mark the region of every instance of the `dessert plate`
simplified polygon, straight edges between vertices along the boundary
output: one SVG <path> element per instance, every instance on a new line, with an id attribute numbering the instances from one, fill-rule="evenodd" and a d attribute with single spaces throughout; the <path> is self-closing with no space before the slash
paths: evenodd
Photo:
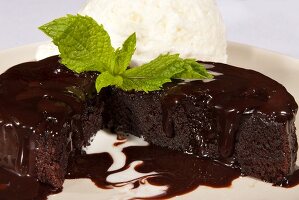
<path id="1" fill-rule="evenodd" d="M 299 89 L 298 85 L 299 69 L 299 60 L 282 55 L 269 51 L 237 43 L 229 42 L 228 48 L 229 64 L 258 71 L 270 77 L 284 85 L 295 98 L 299 103 Z M 199 186 L 196 190 L 175 198 L 180 199 L 203 199 L 208 200 L 223 199 L 236 200 L 241 199 L 245 200 L 258 199 L 270 199 L 274 200 L 287 199 L 293 200 L 298 199 L 299 193 L 299 186 L 287 189 L 279 187 L 275 187 L 268 183 L 246 177 L 242 177 L 237 179 L 233 182 L 231 187 L 217 189 L 204 186 Z M 76 200 L 87 199 L 91 200 L 108 199 L 131 199 L 135 197 L 148 197 L 160 194 L 165 190 L 165 186 L 161 187 L 145 184 L 133 190 L 133 185 L 129 184 L 112 189 L 101 189 L 95 186 L 93 182 L 88 179 L 80 179 L 76 180 L 65 180 L 63 192 L 55 195 L 49 196 L 49 200 Z M 90 146 L 86 148 L 87 153 L 109 152 L 115 161 L 111 167 L 114 170 L 121 168 L 124 164 L 125 160 L 125 156 L 121 151 L 124 147 L 133 146 L 148 145 L 143 140 L 132 136 L 128 138 L 126 143 L 116 146 L 112 145 L 117 141 L 116 136 L 104 131 L 100 131 L 95 137 Z M 35 60 L 35 54 L 40 43 L 26 46 L 0 52 L 0 74 L 12 66 L 23 62 Z M 139 163 L 132 163 L 132 167 L 125 171 L 108 177 L 110 182 L 116 182 L 129 181 L 149 174 L 140 174 L 136 172 L 131 168 Z M 296 126 L 299 127 L 299 120 L 296 120 Z"/>

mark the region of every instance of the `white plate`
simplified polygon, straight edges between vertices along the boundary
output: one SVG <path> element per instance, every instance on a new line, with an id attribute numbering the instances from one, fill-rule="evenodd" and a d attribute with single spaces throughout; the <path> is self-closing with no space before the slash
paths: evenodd
<path id="1" fill-rule="evenodd" d="M 230 42 L 228 47 L 229 63 L 236 66 L 253 69 L 259 71 L 283 84 L 298 102 L 299 98 L 299 86 L 298 82 L 299 72 L 299 60 L 264 50 L 240 44 Z M 236 179 L 230 188 L 225 188 L 217 189 L 201 186 L 193 192 L 177 197 L 177 199 L 198 199 L 213 200 L 217 199 L 227 200 L 240 199 L 244 200 L 261 199 L 270 199 L 274 200 L 289 199 L 295 200 L 299 199 L 299 186 L 288 189 L 278 187 L 274 187 L 270 184 L 260 181 L 245 177 Z M 51 200 L 77 200 L 88 199 L 92 200 L 107 199 L 128 199 L 134 197 L 136 194 L 141 195 L 148 195 L 145 191 L 150 192 L 161 192 L 161 188 L 143 188 L 143 190 L 131 190 L 129 185 L 125 187 L 116 189 L 108 190 L 99 189 L 88 179 L 82 179 L 78 180 L 65 180 L 64 189 L 62 193 L 48 197 Z M 8 68 L 12 66 L 27 61 L 33 61 L 35 53 L 39 44 L 35 44 L 27 46 L 21 47 L 0 52 L 0 74 Z M 102 130 L 96 137 L 92 144 L 88 149 L 89 152 L 100 152 L 109 149 L 119 161 L 113 166 L 117 168 L 121 166 L 123 161 L 123 156 L 120 151 L 121 146 L 112 148 L 113 141 L 115 140 L 115 136 L 104 133 Z M 136 138 L 131 138 L 130 141 L 133 144 L 144 144 L 144 142 Z M 299 121 L 298 119 L 295 126 L 299 127 Z M 124 178 L 130 179 L 131 175 Z M 121 177 L 113 177 L 117 179 Z"/>

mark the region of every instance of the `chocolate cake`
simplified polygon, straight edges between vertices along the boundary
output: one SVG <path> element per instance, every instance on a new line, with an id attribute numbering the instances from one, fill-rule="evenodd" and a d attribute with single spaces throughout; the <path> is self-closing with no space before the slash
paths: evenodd
<path id="1" fill-rule="evenodd" d="M 69 70 L 58 62 L 58 57 L 51 57 L 38 62 L 31 62 L 18 65 L 9 69 L 0 76 L 0 124 L 1 128 L 0 135 L 0 166 L 21 176 L 30 176 L 38 178 L 42 182 L 47 183 L 57 188 L 62 186 L 66 172 L 68 159 L 72 152 L 76 150 L 81 150 L 82 146 L 86 146 L 91 138 L 102 126 L 102 119 L 101 115 L 103 107 L 102 101 L 96 92 L 94 82 L 96 73 L 76 74 Z"/>
<path id="2" fill-rule="evenodd" d="M 215 76 L 215 80 L 201 81 L 183 81 L 175 80 L 164 85 L 162 90 L 147 93 L 130 91 L 126 92 L 113 87 L 104 88 L 100 94 L 96 93 L 94 83 L 97 73 L 90 73 L 76 74 L 60 64 L 58 57 L 51 57 L 41 61 L 25 63 L 11 68 L 0 76 L 0 167 L 20 175 L 36 177 L 42 182 L 47 183 L 57 188 L 62 186 L 65 176 L 69 158 L 73 152 L 87 145 L 91 137 L 104 125 L 115 131 L 127 132 L 143 138 L 152 144 L 180 151 L 200 157 L 206 157 L 226 164 L 230 166 L 240 168 L 243 174 L 255 177 L 270 182 L 276 182 L 293 172 L 296 159 L 297 145 L 294 123 L 297 107 L 295 100 L 281 84 L 257 72 L 217 63 L 204 63 Z"/>
<path id="3" fill-rule="evenodd" d="M 297 149 L 297 143 L 294 122 L 297 109 L 297 105 L 294 99 L 281 84 L 257 72 L 217 63 L 204 63 L 215 76 L 214 80 L 185 82 L 179 81 L 165 84 L 162 90 L 148 93 L 140 92 L 125 92 L 116 88 L 106 88 L 104 116 L 104 124 L 116 132 L 127 132 L 143 138 L 152 144 L 177 150 L 200 157 L 207 157 L 241 169 L 243 174 L 274 183 L 279 181 L 294 171 Z"/>

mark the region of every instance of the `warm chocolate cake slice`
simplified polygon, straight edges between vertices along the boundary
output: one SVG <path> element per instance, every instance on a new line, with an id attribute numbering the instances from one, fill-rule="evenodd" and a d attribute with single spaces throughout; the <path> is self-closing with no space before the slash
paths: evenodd
<path id="1" fill-rule="evenodd" d="M 76 150 L 81 150 L 95 133 L 104 124 L 112 129 L 134 134 L 156 145 L 170 148 L 201 157 L 207 157 L 240 168 L 243 174 L 255 177 L 271 182 L 276 182 L 293 172 L 296 159 L 297 145 L 294 123 L 297 107 L 295 100 L 281 84 L 257 72 L 217 63 L 205 63 L 215 75 L 215 80 L 186 82 L 176 81 L 164 85 L 162 90 L 147 93 L 134 91 L 128 92 L 112 87 L 105 88 L 100 94 L 96 93 L 94 81 L 96 77 L 95 73 L 76 74 L 60 64 L 58 57 L 52 57 L 41 61 L 21 64 L 11 68 L 0 76 L 0 166 L 20 175 L 29 175 L 58 188 L 62 186 L 66 171 L 69 156 Z"/>
<path id="2" fill-rule="evenodd" d="M 293 172 L 296 159 L 297 145 L 294 122 L 297 109 L 297 105 L 294 99 L 281 84 L 257 72 L 217 63 L 205 63 L 216 76 L 214 80 L 208 81 L 175 82 L 164 85 L 162 90 L 148 93 L 140 92 L 125 92 L 116 88 L 107 88 L 106 91 L 104 120 L 108 127 L 116 131 L 128 132 L 143 138 L 153 144 L 178 150 L 201 157 L 207 157 L 240 167 L 243 174 L 255 177 L 270 182 L 277 182 L 287 175 Z"/>
<path id="3" fill-rule="evenodd" d="M 102 119 L 101 114 L 103 107 L 102 101 L 96 92 L 94 84 L 95 74 L 91 73 L 87 73 L 78 75 L 68 69 L 59 63 L 58 57 L 53 57 L 37 62 L 32 62 L 21 64 L 11 68 L 0 76 L 0 166 L 11 171 L 23 176 L 28 175 L 38 178 L 42 182 L 48 183 L 55 187 L 61 187 L 65 176 L 68 159 L 72 151 L 77 149 L 81 150 L 82 146 L 87 145 L 90 138 L 102 125 Z"/>

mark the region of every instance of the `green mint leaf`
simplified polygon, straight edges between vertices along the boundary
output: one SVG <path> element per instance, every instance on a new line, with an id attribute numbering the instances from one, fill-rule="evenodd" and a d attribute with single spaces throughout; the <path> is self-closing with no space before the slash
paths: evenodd
<path id="1" fill-rule="evenodd" d="M 197 73 L 202 75 L 202 79 L 209 79 L 213 78 L 213 75 L 208 72 L 204 66 L 204 65 L 197 62 L 196 59 L 184 59 L 185 63 L 189 64 L 196 73 L 197 71 Z"/>
<path id="2" fill-rule="evenodd" d="M 107 71 L 105 71 L 98 76 L 96 80 L 96 88 L 97 92 L 100 92 L 102 88 L 109 86 L 118 86 L 118 87 L 122 86 L 123 82 L 123 78 L 121 76 L 117 75 L 116 76 L 111 74 Z"/>
<path id="3" fill-rule="evenodd" d="M 143 79 L 129 78 L 124 78 L 123 84 L 119 87 L 122 89 L 126 91 L 130 91 L 132 90 L 139 91 L 143 91 L 147 93 L 151 91 L 160 90 L 163 84 L 168 82 L 172 82 L 170 78 L 148 78 L 148 77 Z"/>
<path id="4" fill-rule="evenodd" d="M 119 74 L 124 72 L 128 67 L 131 61 L 133 55 L 136 49 L 136 35 L 134 32 L 132 35 L 128 37 L 128 38 L 124 43 L 121 49 L 117 49 L 115 53 L 116 55 L 116 61 L 114 69 L 114 74 Z"/>
<path id="5" fill-rule="evenodd" d="M 115 54 L 114 49 L 111 44 L 110 38 L 108 34 L 104 29 L 103 26 L 98 25 L 97 22 L 90 17 L 78 15 L 68 15 L 68 16 L 57 19 L 51 22 L 40 27 L 40 31 L 41 30 L 53 39 L 54 44 L 58 46 L 61 55 L 60 55 L 62 64 L 66 65 L 70 69 L 78 73 L 86 71 L 96 71 L 103 72 L 108 70 L 113 72 L 115 61 Z"/>
<path id="6" fill-rule="evenodd" d="M 184 66 L 185 70 L 184 71 L 180 73 L 175 75 L 173 78 L 182 79 L 201 79 L 199 80 L 205 79 L 209 79 L 213 78 L 213 75 L 210 74 L 203 65 L 195 61 L 197 60 L 194 59 L 185 59 L 184 61 L 185 65 Z"/>
<path id="7" fill-rule="evenodd" d="M 149 91 L 159 90 L 165 82 L 171 82 L 171 78 L 176 74 L 181 73 L 184 69 L 184 62 L 179 59 L 179 54 L 172 55 L 166 54 L 168 55 L 162 55 L 150 62 L 139 67 L 134 68 L 126 70 L 123 75 L 123 84 L 119 87 L 124 90 L 128 91 L 130 90 L 150 92 Z"/>
<path id="8" fill-rule="evenodd" d="M 76 17 L 75 17 L 72 15 L 68 15 L 65 17 L 61 17 L 63 18 L 56 19 L 38 28 L 51 38 L 56 41 L 58 40 L 65 35 L 65 32 L 67 28 L 72 26 L 75 25 L 76 21 Z"/>

